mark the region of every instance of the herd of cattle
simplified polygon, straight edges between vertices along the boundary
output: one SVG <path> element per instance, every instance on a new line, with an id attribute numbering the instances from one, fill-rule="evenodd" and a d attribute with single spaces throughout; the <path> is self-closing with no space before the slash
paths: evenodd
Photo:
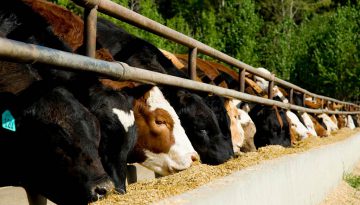
<path id="1" fill-rule="evenodd" d="M 147 85 L 128 81 L 115 81 L 96 74 L 72 71 L 38 63 L 26 64 L 16 63 L 2 59 L 0 66 L 0 111 L 3 125 L 0 129 L 0 157 L 2 164 L 0 171 L 0 186 L 21 186 L 34 193 L 40 194 L 59 204 L 84 204 L 98 199 L 114 188 L 119 193 L 125 193 L 126 169 L 127 163 L 139 163 L 161 175 L 168 175 L 189 168 L 193 161 L 199 160 L 203 163 L 214 165 L 223 163 L 238 153 L 255 151 L 259 147 L 276 144 L 288 147 L 297 141 L 312 136 L 327 137 L 333 131 L 343 127 L 354 128 L 360 124 L 360 117 L 356 115 L 316 115 L 283 109 L 278 107 L 246 103 L 237 100 L 175 87 Z M 83 43 L 83 23 L 81 18 L 61 7 L 43 0 L 5 0 L 0 9 L 0 33 L 1 37 L 75 53 L 82 54 L 84 50 Z M 187 55 L 173 55 L 159 49 L 147 42 L 131 35 L 109 21 L 99 18 L 97 24 L 97 45 L 96 58 L 108 61 L 120 61 L 136 67 L 180 77 L 187 78 Z M 204 82 L 234 89 L 239 85 L 236 72 L 218 63 L 197 59 L 198 80 Z M 248 74 L 246 78 L 246 92 L 252 94 L 266 97 L 269 84 L 265 79 Z M 301 94 L 294 93 L 294 104 L 314 108 L 324 106 L 329 110 L 342 109 L 342 106 L 332 103 L 322 104 L 307 97 L 304 104 Z M 282 88 L 274 86 L 274 98 L 288 104 L 288 93 Z M 265 68 L 259 68 L 261 72 L 270 73 Z M 10 119 L 12 126 L 7 126 Z"/>

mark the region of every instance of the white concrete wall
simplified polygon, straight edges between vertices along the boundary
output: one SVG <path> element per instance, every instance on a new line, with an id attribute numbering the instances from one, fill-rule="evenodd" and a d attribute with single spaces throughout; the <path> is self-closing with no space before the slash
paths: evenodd
<path id="1" fill-rule="evenodd" d="M 340 182 L 344 173 L 350 171 L 353 167 L 360 159 L 360 133 L 359 133 L 343 141 L 313 149 L 307 152 L 289 155 L 262 163 L 258 165 L 247 168 L 220 179 L 214 181 L 199 188 L 177 196 L 166 199 L 155 204 L 203 204 L 207 205 L 218 204 L 224 204 L 229 205 L 233 204 L 256 205 L 311 205 L 320 203 L 331 190 Z"/>

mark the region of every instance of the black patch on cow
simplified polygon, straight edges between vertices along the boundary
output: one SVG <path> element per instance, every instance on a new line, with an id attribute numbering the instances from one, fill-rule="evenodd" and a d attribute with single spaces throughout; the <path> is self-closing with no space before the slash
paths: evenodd
<path id="1" fill-rule="evenodd" d="M 261 105 L 257 105 L 248 113 L 255 124 L 257 131 L 255 134 L 254 139 L 255 145 L 257 148 L 262 147 L 268 145 L 281 145 L 288 148 L 291 144 L 290 139 L 290 134 L 289 125 L 286 118 L 285 111 L 282 109 L 278 108 L 279 114 L 283 122 L 282 128 L 276 115 L 276 110 L 272 107 Z"/>

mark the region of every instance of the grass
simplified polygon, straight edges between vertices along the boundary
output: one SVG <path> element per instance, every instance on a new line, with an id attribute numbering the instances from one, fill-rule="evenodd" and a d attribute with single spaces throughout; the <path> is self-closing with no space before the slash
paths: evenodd
<path id="1" fill-rule="evenodd" d="M 360 188 L 360 176 L 355 175 L 351 174 L 347 174 L 344 176 L 344 180 L 352 187 L 359 190 Z"/>

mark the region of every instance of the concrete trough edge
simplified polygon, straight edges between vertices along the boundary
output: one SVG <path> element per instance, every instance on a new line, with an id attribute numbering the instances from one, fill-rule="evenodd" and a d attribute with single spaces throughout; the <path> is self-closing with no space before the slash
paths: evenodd
<path id="1" fill-rule="evenodd" d="M 342 141 L 312 149 L 308 151 L 284 156 L 276 159 L 265 161 L 260 164 L 246 168 L 230 175 L 213 181 L 198 188 L 185 193 L 156 202 L 156 204 L 192 204 L 190 205 L 203 204 L 209 205 L 216 204 L 234 204 L 261 205 L 265 204 L 270 205 L 311 205 L 321 203 L 329 192 L 341 181 L 344 173 L 351 171 L 355 164 L 360 161 L 360 133 L 357 133 L 352 136 Z"/>

